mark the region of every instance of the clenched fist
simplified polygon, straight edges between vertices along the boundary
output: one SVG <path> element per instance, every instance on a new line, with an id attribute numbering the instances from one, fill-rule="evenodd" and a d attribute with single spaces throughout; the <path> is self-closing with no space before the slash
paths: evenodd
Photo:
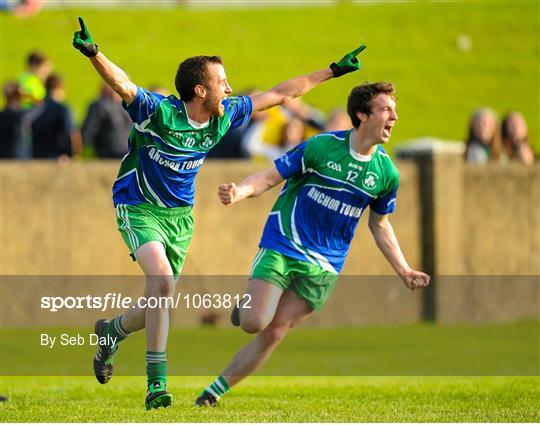
<path id="1" fill-rule="evenodd" d="M 237 187 L 235 183 L 227 183 L 220 186 L 219 185 L 218 194 L 221 202 L 225 205 L 230 205 L 234 203 L 238 200 L 238 192 Z"/>
<path id="2" fill-rule="evenodd" d="M 409 289 L 413 290 L 429 286 L 430 280 L 430 276 L 424 273 L 419 271 L 412 270 L 407 273 L 400 275 L 403 282 Z"/>

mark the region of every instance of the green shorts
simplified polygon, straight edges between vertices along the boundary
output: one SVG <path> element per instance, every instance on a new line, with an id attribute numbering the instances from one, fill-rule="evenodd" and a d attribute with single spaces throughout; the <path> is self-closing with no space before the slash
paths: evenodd
<path id="1" fill-rule="evenodd" d="M 192 238 L 194 226 L 192 207 L 165 208 L 150 204 L 141 203 L 136 205 L 117 204 L 116 211 L 118 228 L 133 257 L 140 246 L 151 241 L 157 241 L 163 244 L 174 275 L 177 279 L 180 274 L 184 264 L 188 247 Z"/>
<path id="2" fill-rule="evenodd" d="M 264 248 L 261 248 L 257 254 L 252 264 L 250 279 L 259 279 L 275 285 L 284 290 L 290 289 L 296 293 L 299 297 L 307 301 L 310 306 L 315 310 L 321 310 L 329 298 L 333 290 L 338 279 L 338 275 L 327 271 L 317 265 L 288 257 L 276 251 Z"/>

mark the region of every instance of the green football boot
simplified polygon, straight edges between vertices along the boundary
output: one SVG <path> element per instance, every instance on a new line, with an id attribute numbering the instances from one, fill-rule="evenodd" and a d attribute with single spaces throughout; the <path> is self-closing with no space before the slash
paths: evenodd
<path id="1" fill-rule="evenodd" d="M 173 398 L 172 394 L 167 391 L 167 387 L 165 382 L 156 381 L 149 386 L 147 392 L 145 403 L 147 411 L 153 408 L 156 409 L 160 407 L 168 407 L 172 402 Z"/>

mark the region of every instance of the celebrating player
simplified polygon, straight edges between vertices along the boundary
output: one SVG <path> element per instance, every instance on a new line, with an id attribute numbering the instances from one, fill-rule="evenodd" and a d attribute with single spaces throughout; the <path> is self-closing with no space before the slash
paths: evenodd
<path id="1" fill-rule="evenodd" d="M 253 96 L 227 97 L 233 92 L 227 80 L 221 57 L 215 56 L 198 56 L 189 58 L 180 63 L 174 83 L 181 99 L 172 96 L 165 97 L 136 86 L 121 69 L 108 60 L 99 50 L 83 20 L 79 18 L 81 30 L 74 33 L 73 45 L 87 57 L 102 78 L 123 100 L 124 106 L 134 123 L 129 139 L 129 152 L 123 159 L 113 189 L 113 199 L 117 215 L 118 228 L 132 255 L 146 275 L 145 297 L 166 297 L 174 295 L 175 283 L 182 269 L 193 230 L 192 208 L 194 195 L 194 179 L 209 150 L 216 145 L 227 130 L 247 123 L 252 112 L 264 110 L 304 94 L 326 80 L 358 70 L 362 66 L 356 57 L 366 46 L 360 47 L 324 69 L 286 81 L 265 92 Z M 148 390 L 145 403 L 147 409 L 170 405 L 173 397 L 167 390 L 167 371 L 166 348 L 169 325 L 169 310 L 162 308 L 132 308 L 110 321 L 100 320 L 95 325 L 96 335 L 114 337 L 115 344 L 100 345 L 94 360 L 95 375 L 100 383 L 107 383 L 112 376 L 114 355 L 118 348 L 118 343 L 133 332 L 146 327 L 147 343 L 146 361 Z"/>
<path id="2" fill-rule="evenodd" d="M 387 215 L 394 211 L 399 179 L 398 171 L 381 145 L 389 142 L 392 130 L 397 120 L 396 103 L 393 84 L 381 83 L 366 83 L 354 88 L 348 99 L 348 112 L 354 128 L 348 131 L 323 133 L 312 138 L 286 153 L 275 161 L 275 167 L 249 176 L 239 184 L 230 183 L 220 186 L 218 194 L 223 204 L 230 205 L 247 198 L 258 196 L 286 179 L 286 183 L 271 212 L 264 228 L 259 250 L 253 262 L 247 292 L 251 297 L 250 308 L 236 308 L 231 317 L 233 324 L 250 333 L 258 333 L 253 341 L 238 352 L 230 364 L 214 382 L 204 390 L 196 401 L 198 406 L 215 406 L 222 395 L 265 362 L 291 328 L 304 320 L 314 310 L 320 310 L 328 299 L 334 287 L 347 255 L 358 222 L 363 211 L 370 206 L 369 226 L 377 245 L 405 285 L 412 290 L 428 286 L 430 278 L 424 273 L 411 269 L 402 252 Z"/>

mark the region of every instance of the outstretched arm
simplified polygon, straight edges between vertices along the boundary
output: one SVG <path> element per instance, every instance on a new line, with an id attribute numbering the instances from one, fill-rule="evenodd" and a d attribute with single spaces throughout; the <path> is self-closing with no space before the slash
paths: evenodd
<path id="1" fill-rule="evenodd" d="M 329 67 L 306 75 L 293 78 L 277 85 L 268 91 L 251 96 L 254 111 L 260 111 L 268 109 L 274 106 L 282 104 L 287 101 L 303 95 L 323 82 L 332 78 L 336 78 L 351 72 L 361 69 L 361 65 L 356 56 L 367 46 L 363 45 L 343 57 L 340 61 L 332 63 Z"/>
<path id="2" fill-rule="evenodd" d="M 255 197 L 260 195 L 266 191 L 272 188 L 284 180 L 275 167 L 271 168 L 271 169 L 250 175 L 237 185 L 234 183 L 227 183 L 220 186 L 218 190 L 218 195 L 221 201 L 225 205 L 229 205 L 250 197 Z"/>
<path id="3" fill-rule="evenodd" d="M 100 52 L 95 56 L 90 58 L 91 63 L 103 79 L 122 99 L 127 105 L 131 104 L 137 92 L 137 86 L 132 82 L 130 80 L 124 71 L 109 60 Z"/>
<path id="4" fill-rule="evenodd" d="M 431 278 L 426 274 L 422 272 L 413 270 L 408 264 L 402 252 L 395 234 L 387 215 L 380 215 L 371 210 L 369 218 L 369 226 L 377 245 L 398 275 L 400 276 L 403 282 L 409 289 L 413 290 L 428 286 Z"/>
<path id="5" fill-rule="evenodd" d="M 92 64 L 102 78 L 122 99 L 128 106 L 132 102 L 137 92 L 137 88 L 135 84 L 131 82 L 125 72 L 104 56 L 98 49 L 98 45 L 94 42 L 90 33 L 82 17 L 78 18 L 81 30 L 74 33 L 73 46 L 90 59 Z"/>

